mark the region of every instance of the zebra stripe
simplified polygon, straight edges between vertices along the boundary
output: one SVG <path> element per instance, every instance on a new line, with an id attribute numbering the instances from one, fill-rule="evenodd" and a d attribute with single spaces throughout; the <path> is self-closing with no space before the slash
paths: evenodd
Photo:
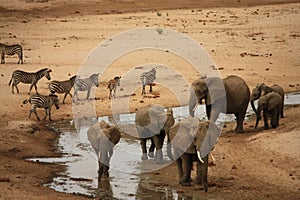
<path id="1" fill-rule="evenodd" d="M 87 91 L 87 97 L 85 98 L 89 99 L 90 93 L 91 88 L 95 85 L 97 88 L 99 85 L 98 80 L 99 74 L 98 72 L 98 74 L 94 74 L 89 77 L 90 78 L 83 79 L 79 79 L 77 78 L 75 82 L 74 88 L 73 103 L 74 101 L 74 96 L 76 95 L 78 102 L 79 100 L 78 95 L 78 91 Z"/>
<path id="2" fill-rule="evenodd" d="M 31 105 L 31 109 L 29 112 L 29 118 L 31 117 L 32 111 L 36 116 L 37 118 L 40 122 L 40 119 L 36 111 L 36 108 L 44 108 L 46 112 L 46 114 L 43 120 L 45 120 L 48 114 L 49 116 L 49 120 L 52 121 L 51 116 L 51 109 L 54 104 L 57 110 L 58 108 L 59 110 L 59 100 L 57 95 L 50 94 L 49 96 L 46 96 L 38 94 L 34 94 L 28 99 L 23 101 L 23 104 L 27 104 L 29 102 Z"/>
<path id="3" fill-rule="evenodd" d="M 116 77 L 113 78 L 115 79 L 111 79 L 108 83 L 107 89 L 109 89 L 109 99 L 111 99 L 111 97 L 116 97 L 116 92 L 117 86 L 120 86 L 120 81 L 121 77 L 122 76 L 118 77 L 120 76 L 116 76 Z M 114 91 L 114 93 L 112 96 L 112 91 Z"/>
<path id="4" fill-rule="evenodd" d="M 142 95 L 147 93 L 145 91 L 145 86 L 148 85 L 150 85 L 150 94 L 152 91 L 152 84 L 156 78 L 156 69 L 154 68 L 153 67 L 150 71 L 142 73 L 140 76 L 140 81 L 141 79 L 143 89 L 142 90 Z"/>
<path id="5" fill-rule="evenodd" d="M 47 68 L 45 68 L 33 73 L 29 72 L 26 72 L 21 70 L 17 70 L 12 73 L 12 75 L 9 85 L 12 83 L 12 92 L 14 95 L 14 87 L 16 87 L 17 91 L 18 94 L 19 92 L 19 90 L 17 86 L 20 82 L 23 83 L 27 84 L 31 84 L 30 86 L 29 93 L 28 93 L 29 95 L 33 86 L 35 87 L 36 93 L 38 93 L 37 90 L 37 82 L 44 76 L 49 80 L 51 79 L 50 72 L 52 72 L 52 70 Z"/>
<path id="6" fill-rule="evenodd" d="M 68 94 L 72 97 L 72 94 L 70 92 L 72 88 L 74 85 L 75 81 L 77 77 L 76 75 L 67 80 L 63 81 L 51 81 L 49 84 L 49 89 L 51 94 L 58 93 L 63 94 L 61 93 L 65 93 L 63 100 L 63 104 L 65 104 L 65 99 Z"/>
<path id="7" fill-rule="evenodd" d="M 17 54 L 19 59 L 18 61 L 18 65 L 19 64 L 21 60 L 21 64 L 23 64 L 23 55 L 22 46 L 18 44 L 12 45 L 7 45 L 0 43 L 1 62 L 1 64 L 4 64 L 5 62 L 5 55 L 12 55 Z"/>

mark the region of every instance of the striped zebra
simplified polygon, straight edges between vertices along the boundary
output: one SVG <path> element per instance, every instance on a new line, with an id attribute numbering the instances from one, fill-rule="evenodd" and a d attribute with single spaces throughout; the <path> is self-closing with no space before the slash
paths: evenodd
<path id="1" fill-rule="evenodd" d="M 120 82 L 121 76 L 118 76 L 114 77 L 114 79 L 111 79 L 108 83 L 107 89 L 109 89 L 109 99 L 113 98 L 111 97 L 116 97 L 116 92 L 117 86 L 120 86 Z M 112 96 L 112 91 L 114 91 L 114 93 Z"/>
<path id="2" fill-rule="evenodd" d="M 17 54 L 19 59 L 18 62 L 19 65 L 20 61 L 22 65 L 23 63 L 23 55 L 22 46 L 18 44 L 12 45 L 7 45 L 0 43 L 1 60 L 1 64 L 4 64 L 5 62 L 5 55 L 12 55 Z"/>
<path id="3" fill-rule="evenodd" d="M 90 76 L 91 77 L 85 79 L 81 79 L 77 78 L 74 85 L 74 90 L 73 101 L 74 103 L 74 99 L 75 95 L 76 95 L 78 102 L 79 100 L 78 95 L 78 91 L 87 91 L 87 97 L 85 98 L 89 99 L 91 88 L 95 85 L 97 88 L 99 85 L 98 80 L 99 74 L 98 72 L 98 74 L 94 74 Z"/>
<path id="4" fill-rule="evenodd" d="M 152 86 L 153 82 L 156 78 L 156 69 L 154 68 L 153 67 L 150 71 L 142 73 L 140 76 L 140 79 L 142 83 L 142 95 L 147 93 L 145 91 L 145 86 L 148 85 L 150 86 L 150 90 L 149 91 L 151 94 L 152 90 Z"/>
<path id="5" fill-rule="evenodd" d="M 20 82 L 23 83 L 27 84 L 31 84 L 30 87 L 28 95 L 31 91 L 33 86 L 34 86 L 37 94 L 38 94 L 37 87 L 37 82 L 44 76 L 49 80 L 51 79 L 50 72 L 52 72 L 52 70 L 47 68 L 45 68 L 35 72 L 26 72 L 21 70 L 17 70 L 12 73 L 12 75 L 9 85 L 12 83 L 12 92 L 14 95 L 14 87 L 16 87 L 17 91 L 18 94 L 19 92 L 19 90 L 17 86 Z"/>
<path id="6" fill-rule="evenodd" d="M 65 93 L 63 100 L 63 104 L 65 104 L 65 98 L 67 97 L 68 93 L 72 99 L 72 94 L 70 92 L 74 85 L 75 81 L 77 77 L 76 75 L 74 76 L 72 76 L 69 80 L 61 81 L 51 81 L 48 86 L 51 94 L 58 93 L 60 94 Z"/>
<path id="7" fill-rule="evenodd" d="M 43 120 L 46 120 L 47 115 L 49 115 L 49 120 L 52 121 L 51 116 L 51 109 L 54 103 L 56 109 L 59 109 L 59 99 L 57 95 L 49 94 L 51 95 L 46 96 L 38 94 L 34 94 L 28 99 L 23 101 L 23 104 L 27 104 L 29 102 L 31 105 L 31 109 L 29 112 L 29 118 L 31 117 L 32 111 L 36 116 L 37 118 L 40 122 L 40 119 L 37 113 L 36 108 L 44 108 L 46 112 L 46 114 Z"/>

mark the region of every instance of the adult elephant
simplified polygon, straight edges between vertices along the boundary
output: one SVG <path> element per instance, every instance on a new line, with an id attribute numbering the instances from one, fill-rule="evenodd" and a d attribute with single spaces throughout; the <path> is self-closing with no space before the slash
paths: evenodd
<path id="1" fill-rule="evenodd" d="M 254 104 L 254 101 L 259 99 L 262 95 L 267 94 L 274 91 L 274 92 L 278 93 L 281 97 L 282 101 L 281 102 L 281 107 L 280 114 L 283 119 L 284 115 L 284 91 L 282 87 L 276 84 L 273 85 L 269 87 L 263 83 L 260 83 L 262 84 L 258 84 L 254 89 L 253 87 L 252 92 L 250 100 L 251 106 L 256 115 L 257 113 L 257 111 Z"/>
<path id="2" fill-rule="evenodd" d="M 217 77 L 210 77 L 202 79 L 202 78 L 195 80 L 192 84 L 192 88 L 189 101 L 189 112 L 191 116 L 194 116 L 194 112 L 198 103 L 201 104 L 203 99 L 204 101 L 205 99 L 207 117 L 215 122 L 218 117 L 220 112 L 228 114 L 235 114 L 237 122 L 236 131 L 242 134 L 243 130 L 243 123 L 249 102 L 250 96 L 250 92 L 249 88 L 244 80 L 237 76 L 231 75 L 224 79 Z"/>
<path id="3" fill-rule="evenodd" d="M 257 128 L 259 122 L 261 118 L 261 111 L 263 111 L 264 124 L 264 128 L 267 129 L 269 128 L 268 119 L 269 114 L 271 117 L 271 125 L 274 129 L 275 128 L 279 125 L 279 117 L 281 109 L 282 103 L 281 105 L 282 101 L 281 97 L 278 93 L 274 92 L 271 92 L 260 97 L 258 101 L 258 107 L 256 117 L 257 117 L 256 122 L 255 128 Z"/>
<path id="4" fill-rule="evenodd" d="M 217 141 L 221 134 L 221 130 L 216 126 L 214 122 L 210 120 L 201 122 L 196 118 L 187 118 L 175 124 L 170 130 L 170 137 L 171 143 L 173 147 L 174 157 L 176 158 L 177 170 L 178 168 L 179 183 L 183 186 L 187 186 L 191 185 L 191 171 L 193 166 L 193 162 L 196 161 L 197 163 L 197 168 L 195 184 L 199 184 L 204 186 L 204 189 L 207 193 L 208 187 L 207 177 L 208 165 L 208 155 L 214 147 Z"/>
<path id="5" fill-rule="evenodd" d="M 113 126 L 111 126 L 104 121 L 99 122 L 101 123 L 97 123 L 88 129 L 87 134 L 88 139 L 92 146 L 95 151 L 98 158 L 98 163 L 99 167 L 98 174 L 98 180 L 101 180 L 102 176 L 106 178 L 109 176 L 109 168 L 110 160 L 113 154 L 113 149 L 115 145 L 119 142 L 121 135 L 120 131 L 117 127 Z"/>
<path id="6" fill-rule="evenodd" d="M 140 108 L 136 113 L 135 124 L 141 140 L 142 156 L 142 160 L 147 160 L 148 158 L 147 154 L 146 143 L 147 139 L 151 139 L 152 143 L 149 149 L 149 157 L 153 157 L 154 153 L 154 148 L 156 148 L 155 156 L 155 160 L 158 164 L 162 162 L 163 156 L 162 149 L 165 137 L 166 134 L 169 142 L 169 130 L 171 126 L 175 123 L 173 116 L 173 112 L 171 108 L 168 108 L 166 112 L 161 106 L 157 105 L 151 105 Z M 173 158 L 169 146 L 167 152 L 170 159 L 173 160 Z"/>

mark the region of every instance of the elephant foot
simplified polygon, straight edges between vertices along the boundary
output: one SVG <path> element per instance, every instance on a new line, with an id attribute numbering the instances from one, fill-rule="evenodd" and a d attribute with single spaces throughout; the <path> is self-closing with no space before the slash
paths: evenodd
<path id="1" fill-rule="evenodd" d="M 148 158 L 147 153 L 143 153 L 142 157 L 140 158 L 143 160 L 148 160 Z"/>
<path id="2" fill-rule="evenodd" d="M 154 158 L 154 152 L 149 152 L 148 155 L 150 158 Z"/>
<path id="3" fill-rule="evenodd" d="M 180 184 L 183 186 L 191 186 L 191 183 L 187 181 L 180 181 Z"/>

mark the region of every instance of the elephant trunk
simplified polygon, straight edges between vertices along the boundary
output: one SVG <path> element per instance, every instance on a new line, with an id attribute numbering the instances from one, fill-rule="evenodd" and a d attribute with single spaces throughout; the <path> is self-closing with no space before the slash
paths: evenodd
<path id="1" fill-rule="evenodd" d="M 255 129 L 256 129 L 261 118 L 261 109 L 258 108 L 258 109 L 256 113 L 256 120 Z"/>
<path id="2" fill-rule="evenodd" d="M 173 157 L 171 149 L 172 149 L 172 143 L 170 141 L 169 134 L 166 136 L 168 137 L 167 140 L 167 156 L 168 156 L 170 160 L 174 161 L 174 157 Z"/>
<path id="3" fill-rule="evenodd" d="M 196 108 L 198 104 L 197 102 L 197 98 L 193 90 L 192 90 L 190 94 L 189 103 L 189 115 L 193 117 L 194 117 L 194 113 Z"/>
<path id="4" fill-rule="evenodd" d="M 257 111 L 254 104 L 254 100 L 251 100 L 250 103 L 252 108 L 255 113 L 256 115 L 257 113 Z"/>

